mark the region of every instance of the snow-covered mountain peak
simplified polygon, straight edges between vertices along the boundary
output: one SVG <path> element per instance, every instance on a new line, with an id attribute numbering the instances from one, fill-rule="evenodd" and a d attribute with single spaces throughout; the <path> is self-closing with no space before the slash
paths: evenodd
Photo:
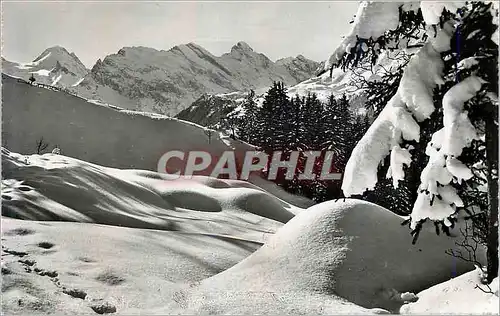
<path id="1" fill-rule="evenodd" d="M 62 54 L 60 55 L 66 54 L 70 54 L 64 47 L 57 45 L 55 45 L 44 50 L 34 61 L 35 62 L 40 59 L 44 57 L 47 54 Z"/>
<path id="2" fill-rule="evenodd" d="M 57 63 L 64 66 L 71 66 L 68 68 L 75 68 L 76 72 L 86 72 L 87 70 L 86 68 L 76 55 L 72 51 L 71 54 L 68 50 L 61 46 L 53 46 L 45 50 L 30 64 L 39 65 L 43 65 L 48 66 L 47 68 L 51 66 L 56 66 Z"/>
<path id="3" fill-rule="evenodd" d="M 235 50 L 248 52 L 252 52 L 254 51 L 250 46 L 250 45 L 243 41 L 239 41 L 237 44 L 232 47 L 231 51 Z"/>
<path id="4" fill-rule="evenodd" d="M 225 57 L 234 58 L 238 60 L 246 59 L 248 58 L 256 60 L 262 60 L 266 65 L 268 62 L 269 58 L 263 54 L 255 52 L 246 42 L 241 41 L 232 47 L 230 53 L 225 54 L 220 57 Z"/>
<path id="5" fill-rule="evenodd" d="M 64 47 L 60 46 L 53 46 L 44 50 L 38 57 L 33 60 L 32 64 L 37 64 L 45 60 L 50 57 L 52 58 L 63 57 L 67 55 L 71 55 Z"/>
<path id="6" fill-rule="evenodd" d="M 74 53 L 70 53 L 67 49 L 61 46 L 54 46 L 46 49 L 31 62 L 25 63 L 13 62 L 3 59 L 3 63 L 2 67 L 4 72 L 20 78 L 27 79 L 33 75 L 38 83 L 64 87 L 69 87 L 74 85 L 87 75 L 88 70 L 85 66 Z"/>

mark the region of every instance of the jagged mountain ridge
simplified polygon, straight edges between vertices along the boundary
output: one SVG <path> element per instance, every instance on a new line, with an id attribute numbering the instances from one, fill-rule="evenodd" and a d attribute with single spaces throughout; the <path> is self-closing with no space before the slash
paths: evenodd
<path id="1" fill-rule="evenodd" d="M 21 63 L 9 61 L 2 57 L 2 71 L 10 75 L 27 79 L 32 75 L 36 78 L 36 82 L 61 87 L 69 87 L 78 85 L 89 72 L 89 71 L 76 55 L 67 51 L 64 47 L 58 46 L 54 46 L 43 51 L 39 56 L 29 63 Z"/>
<path id="2" fill-rule="evenodd" d="M 119 103 L 121 106 L 137 110 L 173 115 L 177 114 L 202 95 L 208 93 L 218 94 L 267 87 L 274 81 L 282 81 L 291 86 L 312 76 L 320 64 L 302 57 L 292 58 L 289 62 L 275 63 L 262 53 L 256 53 L 246 42 L 239 42 L 228 52 L 219 57 L 212 54 L 202 47 L 193 43 L 176 46 L 167 51 L 143 47 L 126 47 L 96 63 L 89 74 L 77 88 L 77 93 L 85 97 L 96 98 L 108 103 Z"/>
<path id="3" fill-rule="evenodd" d="M 171 115 L 176 115 L 205 93 L 216 94 L 268 87 L 274 81 L 282 81 L 289 85 L 293 85 L 313 76 L 321 64 L 301 56 L 285 58 L 273 63 L 265 54 L 255 52 L 246 42 L 238 42 L 229 52 L 219 56 L 214 55 L 202 47 L 194 43 L 179 45 L 167 50 L 158 50 L 146 47 L 124 47 L 117 52 L 97 61 L 89 72 L 74 54 L 59 46 L 49 48 L 31 63 L 22 64 L 8 61 L 2 58 L 3 64 L 3 72 L 10 75 L 27 79 L 33 72 L 37 82 L 67 88 L 80 96 L 129 109 Z"/>

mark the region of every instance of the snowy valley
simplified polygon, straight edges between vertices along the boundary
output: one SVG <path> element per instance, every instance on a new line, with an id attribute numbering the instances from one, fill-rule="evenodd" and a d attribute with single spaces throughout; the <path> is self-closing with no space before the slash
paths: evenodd
<path id="1" fill-rule="evenodd" d="M 2 312 L 6 315 L 75 315 L 312 314 L 326 315 L 349 314 L 499 314 L 498 261 L 494 260 L 498 243 L 498 158 L 492 151 L 498 148 L 498 6 L 479 2 L 361 2 L 350 30 L 322 64 L 299 55 L 274 61 L 240 41 L 229 52 L 217 57 L 197 44 L 178 45 L 167 51 L 138 46 L 125 48 L 100 60 L 89 71 L 72 52 L 58 46 L 46 50 L 30 64 L 2 60 Z M 271 159 L 245 181 L 227 171 L 227 177 L 210 176 L 228 152 L 232 154 L 238 168 L 250 152 L 272 157 L 277 151 L 292 163 L 290 180 L 280 167 L 276 178 L 267 177 L 275 161 Z M 319 164 L 329 160 L 328 170 L 341 173 L 341 180 L 319 180 Z M 206 165 L 195 159 L 185 158 L 193 151 L 212 158 Z M 190 162 L 199 167 L 192 177 L 185 174 Z M 187 154 L 163 161 L 165 153 Z M 305 163 L 304 157 L 313 157 L 314 164 Z M 308 170 L 315 178 L 303 179 Z"/>

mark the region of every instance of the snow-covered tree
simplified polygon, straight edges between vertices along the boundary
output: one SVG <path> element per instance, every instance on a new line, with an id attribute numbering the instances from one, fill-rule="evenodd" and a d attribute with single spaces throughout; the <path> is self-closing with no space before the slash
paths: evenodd
<path id="1" fill-rule="evenodd" d="M 362 91 L 362 94 L 365 99 L 364 102 L 365 108 L 372 113 L 376 118 L 390 99 L 396 92 L 403 74 L 403 70 L 409 61 L 411 54 L 399 50 L 393 53 L 389 52 L 382 56 L 385 62 L 379 64 L 375 68 L 371 63 L 371 58 L 363 59 L 364 63 L 351 69 L 351 81 L 349 85 L 358 91 Z M 346 63 L 347 61 L 342 61 Z"/>
<path id="2" fill-rule="evenodd" d="M 302 137 L 304 131 L 304 127 L 303 114 L 305 110 L 304 108 L 305 102 L 305 97 L 301 97 L 297 95 L 289 101 L 291 106 L 292 111 L 290 119 L 291 129 L 291 134 L 289 138 L 289 145 L 292 150 L 296 150 L 301 147 Z"/>
<path id="3" fill-rule="evenodd" d="M 359 138 L 353 137 L 353 132 L 355 131 L 354 122 L 349 107 L 349 102 L 346 96 L 344 94 L 338 101 L 332 94 L 325 104 L 325 109 L 323 119 L 324 128 L 323 139 L 323 149 L 333 151 L 335 154 L 337 163 L 340 167 L 341 161 L 343 166 L 347 161 L 350 144 L 349 143 L 354 139 L 359 140 Z"/>
<path id="4" fill-rule="evenodd" d="M 305 99 L 305 104 L 303 108 L 302 115 L 302 123 L 304 127 L 303 135 L 302 140 L 302 145 L 304 149 L 313 150 L 317 150 L 321 149 L 321 142 L 323 130 L 324 126 L 322 126 L 321 121 L 323 114 L 323 106 L 321 102 L 314 93 L 309 93 Z"/>
<path id="5" fill-rule="evenodd" d="M 270 152 L 276 148 L 277 134 L 282 123 L 278 114 L 280 113 L 280 108 L 286 106 L 289 102 L 283 82 L 274 82 L 272 87 L 268 91 L 265 96 L 262 106 L 258 110 L 256 123 L 257 135 L 256 140 L 258 145 L 265 149 L 266 152 Z"/>
<path id="6" fill-rule="evenodd" d="M 444 58 L 451 69 L 445 76 L 446 85 L 452 86 L 443 94 L 443 130 L 448 129 L 450 145 L 444 147 L 448 154 L 467 167 L 463 179 L 454 175 L 452 185 L 462 201 L 464 210 L 469 214 L 468 218 L 472 220 L 473 239 L 487 246 L 488 271 L 487 276 L 491 282 L 498 269 L 498 129 L 498 37 L 496 21 L 498 12 L 492 7 L 492 3 L 472 2 L 459 10 L 456 18 L 457 26 L 451 43 L 452 49 Z M 466 142 L 456 144 L 455 133 L 461 133 L 470 122 L 470 134 L 465 134 Z M 469 84 L 470 94 L 459 99 L 464 92 L 461 88 Z M 463 148 L 458 155 L 459 147 Z M 469 141 L 467 136 L 474 138 Z M 475 88 L 472 84 L 477 81 Z"/>
<path id="7" fill-rule="evenodd" d="M 246 97 L 244 102 L 242 106 L 244 114 L 239 118 L 237 126 L 238 136 L 243 140 L 247 142 L 256 138 L 255 132 L 255 128 L 257 113 L 257 108 L 255 100 L 254 101 L 255 95 L 255 91 L 251 89 Z"/>
<path id="8" fill-rule="evenodd" d="M 453 225 L 458 211 L 479 206 L 464 204 L 471 191 L 482 189 L 469 181 L 482 177 L 474 172 L 480 165 L 484 165 L 483 171 L 488 193 L 488 209 L 480 211 L 488 213 L 488 277 L 490 281 L 497 275 L 498 265 L 498 166 L 498 100 L 498 70 L 497 61 L 498 55 L 496 11 L 488 4 L 477 2 L 467 3 L 462 7 L 452 3 L 423 2 L 408 4 L 364 4 L 358 13 L 356 26 L 329 61 L 332 65 L 347 55 L 351 64 L 355 65 L 380 42 L 385 43 L 400 27 L 403 16 L 400 12 L 411 11 L 419 13 L 410 16 L 417 18 L 421 15 L 426 24 L 425 35 L 411 36 L 420 29 L 419 24 L 407 33 L 395 41 L 400 46 L 394 49 L 414 49 L 415 41 L 425 40 L 406 65 L 396 91 L 353 151 L 345 170 L 342 188 L 345 196 L 360 195 L 376 187 L 381 164 L 386 163 L 387 177 L 392 179 L 393 186 L 397 188 L 404 182 L 409 168 L 417 166 L 413 173 L 417 173 L 422 165 L 415 201 L 410 218 L 410 226 L 416 238 L 423 222 L 429 219 L 438 223 L 445 233 Z M 447 71 L 450 58 L 456 62 L 454 73 L 451 77 Z M 376 25 L 367 22 L 373 13 L 378 13 Z M 381 55 L 375 49 L 370 56 Z M 351 49 L 359 44 L 361 51 Z M 391 45 L 377 49 L 389 49 Z"/>
<path id="9" fill-rule="evenodd" d="M 225 117 L 221 120 L 220 124 L 222 128 L 228 131 L 229 131 L 230 136 L 232 139 L 236 139 L 236 135 L 238 127 L 239 119 L 239 112 L 235 111 L 232 111 L 225 115 Z"/>

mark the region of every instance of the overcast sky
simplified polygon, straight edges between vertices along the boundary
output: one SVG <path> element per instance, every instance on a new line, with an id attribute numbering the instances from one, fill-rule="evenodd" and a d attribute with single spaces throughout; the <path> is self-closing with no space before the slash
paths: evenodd
<path id="1" fill-rule="evenodd" d="M 89 69 L 97 60 L 117 51 L 124 46 L 145 46 L 166 50 L 176 45 L 192 42 L 197 43 L 218 56 L 227 51 L 239 41 L 245 41 L 256 51 L 264 53 L 273 60 L 280 58 L 301 54 L 309 58 L 319 61 L 326 59 L 340 41 L 341 37 L 350 29 L 350 23 L 358 5 L 358 1 L 332 2 L 142 2 L 100 2 L 96 1 L 66 2 L 18 2 L 3 1 L 2 48 L 2 55 L 9 60 L 21 62 L 31 61 L 49 46 L 59 45 L 76 54 Z"/>

